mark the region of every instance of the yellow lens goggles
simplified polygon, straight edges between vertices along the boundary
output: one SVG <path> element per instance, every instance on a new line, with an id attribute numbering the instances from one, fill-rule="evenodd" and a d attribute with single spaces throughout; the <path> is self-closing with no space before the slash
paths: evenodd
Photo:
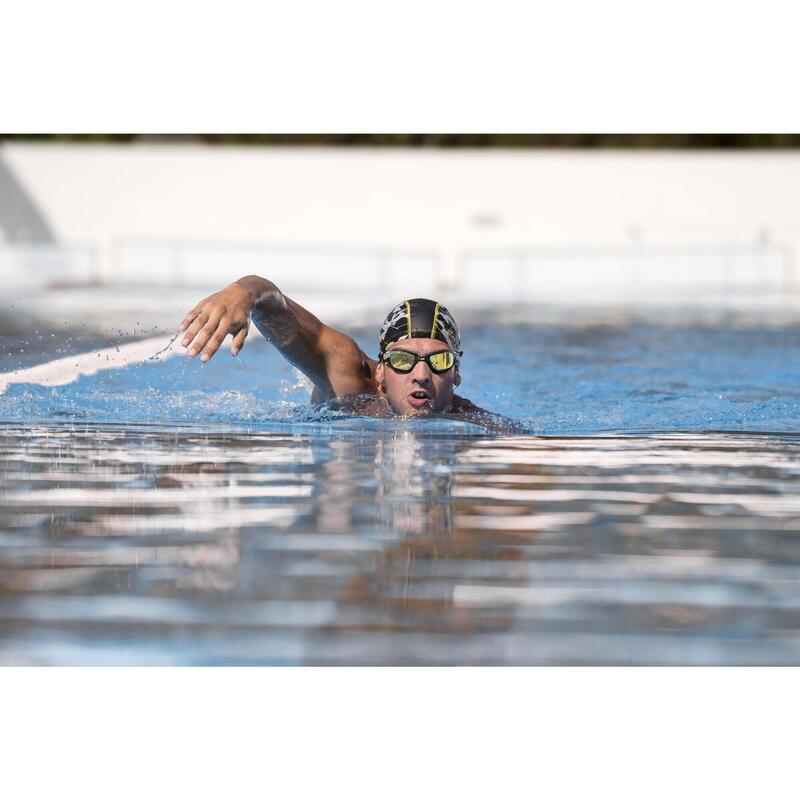
<path id="1" fill-rule="evenodd" d="M 419 361 L 425 361 L 433 372 L 438 373 L 446 372 L 454 366 L 458 354 L 450 350 L 441 351 L 425 356 L 402 350 L 393 350 L 385 353 L 382 360 L 397 373 L 406 373 L 411 372 Z"/>

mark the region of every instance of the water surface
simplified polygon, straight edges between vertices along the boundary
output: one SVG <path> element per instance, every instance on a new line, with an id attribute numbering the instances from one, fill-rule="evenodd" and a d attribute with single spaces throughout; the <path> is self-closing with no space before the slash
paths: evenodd
<path id="1" fill-rule="evenodd" d="M 0 664 L 800 664 L 800 427 L 798 421 L 800 335 L 797 331 L 638 327 L 578 329 L 527 325 L 465 330 L 464 395 L 523 423 L 528 435 L 492 435 L 453 420 L 368 420 L 321 412 L 307 405 L 307 384 L 263 340 L 253 340 L 238 360 L 223 353 L 206 365 L 180 358 L 101 372 L 65 386 L 12 385 L 0 400 Z"/>
<path id="2" fill-rule="evenodd" d="M 535 434 L 572 435 L 578 433 L 725 430 L 748 432 L 800 432 L 800 328 L 765 330 L 646 326 L 491 325 L 463 330 L 462 382 L 459 392 L 485 408 L 514 418 Z M 24 422 L 63 419 L 94 422 L 241 424 L 245 425 L 323 421 L 308 407 L 309 385 L 262 337 L 252 336 L 236 360 L 223 349 L 208 363 L 181 358 L 143 362 L 126 369 L 105 370 L 58 388 L 15 383 L 0 398 L 0 420 Z M 377 348 L 373 332 L 353 332 L 366 353 L 375 356 Z M 8 371 L 19 365 L 15 352 L 26 348 L 8 344 L 0 368 Z"/>
<path id="3" fill-rule="evenodd" d="M 349 429 L 323 437 L 298 433 L 173 430 L 128 426 L 4 426 L 0 432 L 2 455 L 0 532 L 0 662 L 18 664 L 800 664 L 800 438 L 725 434 L 569 438 L 489 437 L 426 429 Z"/>

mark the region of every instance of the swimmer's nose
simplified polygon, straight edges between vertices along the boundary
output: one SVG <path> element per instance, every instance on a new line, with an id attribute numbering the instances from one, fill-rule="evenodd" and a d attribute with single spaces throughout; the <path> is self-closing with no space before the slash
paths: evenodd
<path id="1" fill-rule="evenodd" d="M 420 360 L 411 372 L 412 380 L 415 382 L 421 382 L 426 383 L 430 382 L 431 376 L 431 371 L 426 362 Z"/>

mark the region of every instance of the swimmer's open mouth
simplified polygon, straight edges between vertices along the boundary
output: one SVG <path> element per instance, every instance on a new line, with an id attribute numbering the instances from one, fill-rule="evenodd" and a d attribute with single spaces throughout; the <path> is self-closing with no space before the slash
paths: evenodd
<path id="1" fill-rule="evenodd" d="M 408 403 L 416 409 L 430 408 L 430 396 L 425 390 L 418 390 L 408 395 Z"/>

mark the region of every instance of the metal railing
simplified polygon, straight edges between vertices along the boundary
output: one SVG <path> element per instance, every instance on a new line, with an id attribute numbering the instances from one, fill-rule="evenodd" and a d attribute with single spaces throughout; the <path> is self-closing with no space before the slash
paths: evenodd
<path id="1" fill-rule="evenodd" d="M 511 248 L 475 249 L 463 252 L 459 261 L 457 282 L 460 295 L 464 297 L 483 296 L 487 301 L 515 303 L 562 300 L 617 302 L 728 300 L 764 295 L 781 295 L 789 299 L 798 298 L 799 290 L 793 250 L 787 245 L 756 246 L 700 245 L 694 246 L 646 246 L 571 248 Z"/>
<path id="2" fill-rule="evenodd" d="M 441 273 L 439 254 L 433 250 L 395 247 L 377 248 L 355 246 L 177 241 L 119 239 L 114 242 L 110 274 L 113 282 L 139 285 L 202 286 L 218 286 L 233 277 L 252 273 L 264 275 L 286 290 L 336 294 L 349 292 L 390 294 L 415 290 L 420 293 L 436 293 Z"/>
<path id="3" fill-rule="evenodd" d="M 651 299 L 681 302 L 728 300 L 779 294 L 791 302 L 800 301 L 800 290 L 793 249 L 788 245 L 738 246 L 734 245 L 516 248 L 475 248 L 449 254 L 435 250 L 397 247 L 377 248 L 356 246 L 150 240 L 125 238 L 114 241 L 104 262 L 99 247 L 80 245 L 0 243 L 0 296 L 20 291 L 97 285 L 178 288 L 219 287 L 236 276 L 251 273 L 262 274 L 291 293 L 372 296 L 385 300 L 397 296 L 449 296 L 463 302 L 511 304 L 583 301 L 606 302 L 646 302 Z"/>

